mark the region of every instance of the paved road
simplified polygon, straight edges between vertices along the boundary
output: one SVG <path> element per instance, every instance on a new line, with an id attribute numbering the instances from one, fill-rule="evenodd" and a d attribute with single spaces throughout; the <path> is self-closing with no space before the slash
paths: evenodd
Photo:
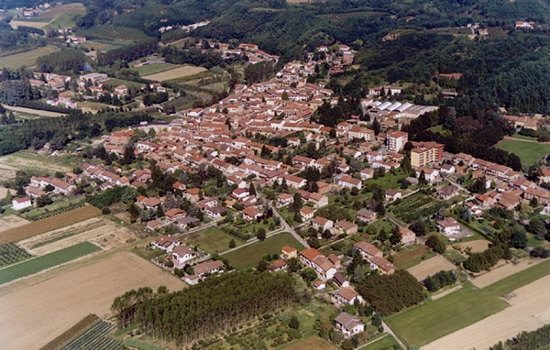
<path id="1" fill-rule="evenodd" d="M 275 216 L 279 218 L 282 226 L 283 226 L 284 230 L 285 230 L 291 233 L 297 241 L 298 240 L 305 248 L 309 248 L 309 244 L 298 234 L 296 232 L 293 227 L 291 227 L 285 219 L 279 213 L 275 207 L 275 206 L 271 205 Z"/>

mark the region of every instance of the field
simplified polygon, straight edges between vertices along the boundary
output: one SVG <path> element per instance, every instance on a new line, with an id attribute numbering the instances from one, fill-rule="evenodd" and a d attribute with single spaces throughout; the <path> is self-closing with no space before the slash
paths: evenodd
<path id="1" fill-rule="evenodd" d="M 43 18 L 52 18 L 52 20 L 48 23 L 48 27 L 53 29 L 69 27 L 74 27 L 75 23 L 78 19 L 86 14 L 86 9 L 82 3 L 72 3 L 70 4 L 58 5 L 44 12 L 40 17 Z"/>
<path id="2" fill-rule="evenodd" d="M 236 237 L 224 232 L 220 229 L 214 226 L 203 230 L 192 233 L 187 236 L 188 242 L 190 245 L 199 247 L 200 249 L 212 254 L 213 253 L 219 253 L 229 249 L 229 242 L 234 239 L 237 247 L 245 242 L 244 241 Z"/>
<path id="3" fill-rule="evenodd" d="M 470 248 L 472 253 L 477 253 L 482 252 L 488 249 L 490 242 L 486 240 L 472 240 L 474 241 L 470 241 L 463 243 L 458 244 L 464 251 L 468 248 Z"/>
<path id="4" fill-rule="evenodd" d="M 550 274 L 550 260 L 546 260 L 530 268 L 501 280 L 481 290 L 468 282 L 464 283 L 463 288 L 441 298 L 406 310 L 387 319 L 389 326 L 409 345 L 421 346 L 475 323 L 506 308 L 509 304 L 500 297 Z M 518 332 L 511 332 L 507 337 L 514 336 Z M 547 301 L 546 305 L 550 305 Z"/>
<path id="5" fill-rule="evenodd" d="M 121 27 L 109 25 L 100 25 L 85 29 L 77 30 L 76 34 L 79 36 L 85 36 L 94 39 L 102 39 L 112 41 L 120 40 L 126 42 L 130 41 L 132 42 L 136 42 L 148 39 L 149 37 L 142 31 L 138 29 L 126 27 Z"/>
<path id="6" fill-rule="evenodd" d="M 66 114 L 61 113 L 34 109 L 22 107 L 4 106 L 6 109 L 24 113 L 27 114 L 31 114 L 43 117 L 54 117 L 63 116 Z"/>
<path id="7" fill-rule="evenodd" d="M 177 65 L 166 63 L 153 63 L 155 64 L 150 64 L 139 67 L 135 67 L 131 69 L 134 70 L 138 72 L 140 76 L 146 76 L 151 75 L 170 70 L 180 67 L 181 66 Z"/>
<path id="8" fill-rule="evenodd" d="M 36 175 L 40 175 L 51 174 L 55 171 L 66 172 L 71 170 L 73 165 L 71 162 L 60 158 L 52 157 L 53 156 L 47 157 L 25 151 L 21 151 L 0 157 L 0 180 L 6 181 L 13 180 L 17 171 L 19 170 Z"/>
<path id="9" fill-rule="evenodd" d="M 0 245 L 18 241 L 66 226 L 74 224 L 98 215 L 102 212 L 93 206 L 87 205 L 86 206 L 61 214 L 20 226 L 3 232 L 0 236 Z"/>
<path id="10" fill-rule="evenodd" d="M 183 282 L 148 262 L 130 253 L 124 252 L 107 257 L 100 256 L 67 267 L 70 271 L 49 270 L 43 278 L 33 277 L 29 280 L 0 288 L 0 306 L 3 320 L 8 320 L 0 330 L 0 344 L 12 350 L 25 349 L 37 349 L 46 344 L 90 313 L 94 313 L 103 318 L 108 317 L 113 299 L 128 290 L 148 286 L 154 290 L 161 285 L 165 285 L 171 290 L 178 290 L 186 286 Z M 28 317 L 39 312 L 41 317 Z M 14 334 L 25 334 L 16 338 Z"/>
<path id="11" fill-rule="evenodd" d="M 39 29 L 41 29 L 48 25 L 49 21 L 31 21 L 17 20 L 13 20 L 9 22 L 12 28 L 16 29 L 20 26 L 29 27 Z"/>
<path id="12" fill-rule="evenodd" d="M 109 250 L 120 246 L 131 240 L 135 236 L 125 227 L 117 228 L 115 224 L 111 221 L 103 218 L 96 217 L 71 225 L 39 235 L 30 238 L 19 242 L 19 245 L 33 255 L 42 255 L 68 247 L 86 241 L 93 243 L 105 250 Z"/>
<path id="13" fill-rule="evenodd" d="M 82 243 L 32 259 L 1 270 L 0 279 L 0 284 L 8 283 L 14 280 L 34 274 L 44 270 L 92 253 L 101 250 L 98 246 L 88 242 L 82 242 Z"/>
<path id="14" fill-rule="evenodd" d="M 285 233 L 278 234 L 263 241 L 252 244 L 224 255 L 223 256 L 228 259 L 231 265 L 236 269 L 254 267 L 260 261 L 263 255 L 268 254 L 281 254 L 281 248 L 286 245 L 297 248 L 299 250 L 303 249 L 303 247 L 290 233 L 284 232 Z"/>
<path id="15" fill-rule="evenodd" d="M 285 349 L 287 350 L 334 350 L 338 348 L 335 345 L 321 338 L 314 336 L 316 337 L 311 337 L 304 340 L 296 344 Z"/>
<path id="16" fill-rule="evenodd" d="M 446 205 L 445 203 L 425 194 L 418 192 L 401 200 L 398 204 L 394 205 L 389 208 L 396 216 L 404 221 L 404 222 L 409 223 L 422 217 L 427 217 L 433 215 Z"/>
<path id="17" fill-rule="evenodd" d="M 39 349 L 42 350 L 57 350 L 62 345 L 73 339 L 77 336 L 90 328 L 100 320 L 95 314 L 89 314 L 81 320 L 44 346 Z"/>
<path id="18" fill-rule="evenodd" d="M 25 250 L 21 248 L 13 243 L 9 243 L 4 245 L 0 246 L 0 268 L 9 265 L 25 260 L 33 256 Z"/>
<path id="19" fill-rule="evenodd" d="M 469 349 L 474 348 L 483 349 L 488 348 L 499 341 L 503 341 L 523 331 L 532 331 L 537 329 L 550 322 L 550 290 L 548 287 L 550 284 L 550 275 L 533 282 L 512 292 L 516 295 L 507 301 L 512 305 L 502 311 L 429 344 L 422 348 L 427 350 L 444 349 Z"/>
<path id="20" fill-rule="evenodd" d="M 409 272 L 419 281 L 423 280 L 427 277 L 433 275 L 438 272 L 442 270 L 453 270 L 457 267 L 440 255 L 434 257 L 424 261 L 419 264 L 408 269 L 408 273 Z"/>
<path id="21" fill-rule="evenodd" d="M 80 349 L 109 350 L 117 350 L 121 348 L 122 342 L 106 336 L 115 328 L 115 324 L 101 320 L 94 324 L 92 327 L 64 346 L 59 349 L 62 350 Z"/>
<path id="22" fill-rule="evenodd" d="M 30 222 L 16 215 L 8 215 L 6 216 L 0 217 L 0 232 L 24 225 Z"/>
<path id="23" fill-rule="evenodd" d="M 12 196 L 16 194 L 16 191 L 12 189 L 9 189 L 4 187 L 0 187 L 0 199 L 3 199 L 7 197 L 8 191 L 10 192 Z"/>
<path id="24" fill-rule="evenodd" d="M 405 263 L 405 262 L 420 256 L 424 255 L 428 250 L 425 246 L 421 245 L 420 245 L 416 247 L 411 247 L 411 248 L 407 250 L 393 255 L 394 260 L 393 261 L 394 264 L 397 265 Z"/>
<path id="25" fill-rule="evenodd" d="M 366 350 L 385 350 L 394 349 L 395 346 L 399 346 L 396 340 L 390 335 L 389 335 L 361 349 Z"/>
<path id="26" fill-rule="evenodd" d="M 497 144 L 496 147 L 512 153 L 514 153 L 520 157 L 522 165 L 526 171 L 533 163 L 537 162 L 550 153 L 550 144 L 543 144 L 535 142 L 528 142 L 517 140 L 504 139 Z"/>
<path id="27" fill-rule="evenodd" d="M 24 66 L 29 67 L 34 66 L 37 58 L 54 52 L 58 51 L 58 48 L 54 46 L 47 46 L 12 55 L 0 57 L 0 68 L 18 69 Z"/>
<path id="28" fill-rule="evenodd" d="M 205 68 L 192 66 L 186 64 L 185 66 L 170 70 L 155 74 L 142 77 L 149 80 L 159 81 L 163 81 L 175 79 L 182 77 L 191 76 L 202 72 L 207 70 Z"/>
<path id="29" fill-rule="evenodd" d="M 125 85 L 128 87 L 141 88 L 145 84 L 136 82 L 118 79 L 110 79 L 102 83 L 105 85 L 114 86 L 116 86 L 115 87 L 119 85 Z"/>
<path id="30" fill-rule="evenodd" d="M 492 270 L 481 275 L 473 279 L 472 282 L 476 287 L 480 288 L 484 288 L 507 277 L 529 268 L 536 264 L 540 263 L 542 261 L 537 259 L 533 260 L 527 259 L 523 259 L 517 264 L 512 263 L 508 263 L 492 269 Z"/>

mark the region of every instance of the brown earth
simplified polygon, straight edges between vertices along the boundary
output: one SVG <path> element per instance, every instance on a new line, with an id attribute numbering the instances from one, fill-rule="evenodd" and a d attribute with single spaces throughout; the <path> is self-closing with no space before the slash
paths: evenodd
<path id="1" fill-rule="evenodd" d="M 306 339 L 298 343 L 287 348 L 287 350 L 334 350 L 338 348 L 331 343 L 321 338 L 315 336 Z"/>
<path id="2" fill-rule="evenodd" d="M 480 288 L 484 288 L 500 280 L 533 266 L 543 260 L 537 259 L 533 260 L 529 259 L 522 259 L 519 263 L 515 264 L 510 262 L 506 263 L 505 261 L 501 260 L 497 266 L 492 268 L 492 270 L 482 274 L 472 280 L 472 282 L 476 287 Z"/>
<path id="3" fill-rule="evenodd" d="M 466 250 L 467 248 L 471 248 L 471 252 L 473 253 L 477 253 L 482 252 L 488 249 L 490 242 L 487 240 L 472 240 L 474 241 L 470 241 L 462 243 L 458 243 L 462 250 Z"/>
<path id="4" fill-rule="evenodd" d="M 184 66 L 178 68 L 147 76 L 143 77 L 145 79 L 157 81 L 163 81 L 170 80 L 193 75 L 197 74 L 206 70 L 205 68 L 192 66 Z"/>
<path id="5" fill-rule="evenodd" d="M 407 270 L 409 272 L 419 281 L 423 280 L 427 277 L 433 275 L 438 272 L 444 270 L 453 270 L 457 267 L 440 255 L 436 256 L 424 261 L 419 264 L 412 267 Z"/>
<path id="6" fill-rule="evenodd" d="M 29 221 L 16 215 L 8 215 L 1 218 L 0 219 L 0 232 L 24 225 L 29 223 Z"/>

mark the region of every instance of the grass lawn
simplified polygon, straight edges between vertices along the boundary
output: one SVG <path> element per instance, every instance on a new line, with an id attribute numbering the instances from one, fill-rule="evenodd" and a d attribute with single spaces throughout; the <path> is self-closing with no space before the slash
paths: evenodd
<path id="1" fill-rule="evenodd" d="M 252 244 L 224 255 L 224 257 L 228 259 L 231 265 L 236 269 L 254 267 L 264 254 L 280 254 L 282 247 L 286 245 L 297 248 L 299 250 L 304 248 L 290 233 L 284 232 L 267 239 L 263 241 Z"/>
<path id="2" fill-rule="evenodd" d="M 482 289 L 475 288 L 470 282 L 466 282 L 463 288 L 435 301 L 429 301 L 422 305 L 411 308 L 401 313 L 387 318 L 387 323 L 408 345 L 421 346 L 476 322 L 506 308 L 510 304 L 499 298 L 550 273 L 550 259 L 523 271 L 517 273 Z"/>
<path id="3" fill-rule="evenodd" d="M 154 74 L 170 70 L 179 67 L 179 65 L 177 65 L 166 63 L 156 63 L 152 64 L 146 65 L 139 67 L 135 67 L 131 69 L 134 70 L 138 72 L 140 76 L 145 76 Z"/>
<path id="4" fill-rule="evenodd" d="M 394 349 L 395 346 L 399 346 L 397 342 L 390 334 L 379 340 L 367 346 L 363 347 L 359 347 L 359 349 L 364 350 L 381 350 Z"/>
<path id="5" fill-rule="evenodd" d="M 46 46 L 35 49 L 23 52 L 8 56 L 0 57 L 0 68 L 18 69 L 24 66 L 29 67 L 34 66 L 38 57 L 46 55 L 55 52 L 59 50 L 56 46 Z"/>
<path id="6" fill-rule="evenodd" d="M 189 235 L 189 245 L 196 246 L 212 254 L 215 253 L 219 253 L 229 249 L 229 243 L 233 238 L 237 246 L 238 246 L 244 243 L 244 241 L 236 237 L 224 232 L 220 229 L 215 226 L 199 231 L 195 232 Z"/>
<path id="7" fill-rule="evenodd" d="M 136 82 L 126 80 L 118 79 L 110 79 L 102 83 L 105 85 L 114 86 L 125 85 L 128 87 L 141 88 L 141 86 L 145 86 L 143 85 L 145 84 Z"/>
<path id="8" fill-rule="evenodd" d="M 382 187 L 383 190 L 385 191 L 392 188 L 397 189 L 401 188 L 398 182 L 399 180 L 407 178 L 408 175 L 402 174 L 402 172 L 401 171 L 397 171 L 397 175 L 392 175 L 392 174 L 388 172 L 382 177 L 377 178 L 379 179 L 370 179 L 366 181 L 367 186 L 368 185 L 373 184 L 377 184 Z"/>
<path id="9" fill-rule="evenodd" d="M 41 271 L 92 253 L 101 250 L 99 247 L 89 242 L 83 242 L 78 244 L 38 257 L 16 265 L 0 270 L 0 284 L 2 284 L 27 276 L 34 274 Z"/>
<path id="10" fill-rule="evenodd" d="M 435 256 L 435 253 L 428 249 L 424 246 L 420 245 L 420 246 L 408 250 L 394 255 L 394 263 L 398 269 L 407 269 L 418 264 L 423 261 Z"/>
<path id="11" fill-rule="evenodd" d="M 546 144 L 527 142 L 522 141 L 518 140 L 506 140 L 506 139 L 499 142 L 496 147 L 512 153 L 514 153 L 520 157 L 522 164 L 525 170 L 534 163 L 538 161 L 548 154 L 550 153 L 550 144 Z"/>

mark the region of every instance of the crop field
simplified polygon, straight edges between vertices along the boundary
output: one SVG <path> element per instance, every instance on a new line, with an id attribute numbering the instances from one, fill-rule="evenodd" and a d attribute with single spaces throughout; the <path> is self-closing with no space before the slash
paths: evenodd
<path id="1" fill-rule="evenodd" d="M 65 344 L 74 338 L 88 329 L 99 321 L 99 318 L 94 314 L 89 314 L 81 320 L 71 327 L 54 339 L 44 346 L 39 349 L 42 350 L 57 350 L 64 344 Z"/>
<path id="2" fill-rule="evenodd" d="M 87 204 L 86 206 L 58 215 L 42 220 L 37 221 L 2 232 L 0 236 L 0 245 L 21 240 L 47 232 L 55 229 L 74 224 L 81 221 L 97 216 L 102 212 L 98 209 Z"/>
<path id="3" fill-rule="evenodd" d="M 41 29 L 48 25 L 49 21 L 31 21 L 17 20 L 13 20 L 9 22 L 12 28 L 16 29 L 21 26 L 25 27 L 29 27 L 39 29 Z"/>
<path id="4" fill-rule="evenodd" d="M 16 215 L 8 215 L 0 218 L 0 232 L 24 225 L 30 222 Z"/>
<path id="5" fill-rule="evenodd" d="M 396 347 L 394 346 L 399 346 L 395 339 L 390 335 L 387 335 L 379 340 L 361 349 L 366 350 L 386 350 L 393 349 Z"/>
<path id="6" fill-rule="evenodd" d="M 57 117 L 67 115 L 63 113 L 62 113 L 47 111 L 22 107 L 8 106 L 3 106 L 7 109 L 10 110 L 27 114 L 34 115 L 41 117 Z"/>
<path id="7" fill-rule="evenodd" d="M 288 350 L 334 350 L 339 349 L 335 345 L 328 341 L 316 336 L 314 336 L 301 341 L 296 344 L 285 349 Z"/>
<path id="8" fill-rule="evenodd" d="M 550 274 L 550 260 L 545 260 L 539 264 L 507 277 L 485 288 L 480 289 L 468 282 L 464 283 L 463 288 L 436 300 L 406 310 L 396 315 L 388 317 L 386 321 L 389 325 L 398 335 L 403 340 L 409 345 L 422 346 L 477 322 L 506 308 L 510 305 L 501 297 L 544 277 L 543 281 L 549 281 L 546 276 Z M 519 319 L 516 324 L 521 324 L 525 319 Z M 508 337 L 518 332 L 511 332 Z M 550 305 L 549 301 L 544 305 Z M 536 303 L 536 298 L 532 298 Z"/>
<path id="9" fill-rule="evenodd" d="M 476 253 L 482 252 L 488 249 L 490 243 L 489 241 L 482 239 L 484 240 L 475 240 L 462 243 L 458 244 L 463 250 L 470 249 L 471 249 L 471 252 Z"/>
<path id="10" fill-rule="evenodd" d="M 35 175 L 40 175 L 51 174 L 55 171 L 66 172 L 72 170 L 73 163 L 69 160 L 53 157 L 46 157 L 26 151 L 21 151 L 0 157 L 0 180 L 8 181 L 14 179 L 16 171 L 20 170 Z"/>
<path id="11" fill-rule="evenodd" d="M 524 168 L 524 170 L 528 169 L 531 165 L 537 162 L 550 153 L 550 144 L 545 144 L 534 142 L 528 142 L 517 140 L 504 139 L 497 144 L 496 147 L 515 154 L 520 157 L 522 165 Z"/>
<path id="12" fill-rule="evenodd" d="M 419 264 L 408 269 L 408 270 L 418 281 L 422 281 L 427 277 L 436 273 L 443 270 L 453 270 L 457 267 L 440 255 L 434 257 L 424 261 Z"/>
<path id="13" fill-rule="evenodd" d="M 188 65 L 170 70 L 155 74 L 142 77 L 149 80 L 158 81 L 165 81 L 193 75 L 200 73 L 207 70 L 205 68 Z"/>
<path id="14" fill-rule="evenodd" d="M 73 349 L 90 350 L 119 350 L 122 346 L 122 342 L 106 336 L 115 328 L 115 324 L 102 320 L 95 323 L 92 327 L 76 338 L 64 346 L 59 349 L 62 350 L 69 350 Z"/>
<path id="15" fill-rule="evenodd" d="M 111 315 L 110 308 L 114 298 L 131 289 L 147 286 L 155 290 L 161 285 L 165 285 L 172 291 L 179 290 L 187 285 L 171 274 L 128 252 L 122 252 L 108 256 L 100 255 L 77 263 L 71 264 L 62 269 L 56 269 L 46 272 L 41 276 L 33 276 L 27 280 L 0 287 L 0 308 L 3 320 L 7 320 L 0 329 L 0 344 L 11 350 L 19 350 L 38 349 L 49 342 L 84 318 L 88 313 L 93 313 L 104 319 Z M 40 317 L 28 317 L 35 314 L 40 309 Z M 25 334 L 16 338 L 14 334 Z"/>
<path id="16" fill-rule="evenodd" d="M 105 85 L 114 86 L 116 86 L 115 87 L 119 85 L 125 85 L 128 87 L 141 88 L 145 84 L 136 82 L 118 79 L 110 79 L 102 83 Z"/>
<path id="17" fill-rule="evenodd" d="M 528 259 L 523 259 L 518 263 L 510 263 L 504 264 L 494 268 L 490 271 L 484 273 L 474 278 L 472 282 L 476 287 L 480 288 L 484 288 L 503 279 L 507 277 L 515 274 L 531 267 L 543 261 L 535 258 L 534 260 Z"/>
<path id="18" fill-rule="evenodd" d="M 405 222 L 409 223 L 422 217 L 427 217 L 433 215 L 446 205 L 442 202 L 428 195 L 421 193 L 416 193 L 406 198 L 402 199 L 400 203 L 391 207 L 390 211 Z"/>
<path id="19" fill-rule="evenodd" d="M 92 253 L 101 250 L 98 246 L 88 242 L 82 242 L 82 243 L 54 252 L 35 258 L 1 270 L 0 279 L 0 284 L 8 283 L 14 280 L 34 274 L 44 270 Z"/>
<path id="20" fill-rule="evenodd" d="M 0 246 L 0 268 L 6 266 L 17 263 L 33 256 L 24 249 L 13 243 L 9 243 L 4 245 Z"/>
<path id="21" fill-rule="evenodd" d="M 423 261 L 428 260 L 436 254 L 422 245 L 406 251 L 398 253 L 394 255 L 394 264 L 397 268 L 402 269 L 408 269 L 414 266 L 419 264 Z"/>
<path id="22" fill-rule="evenodd" d="M 290 233 L 284 232 L 267 239 L 247 246 L 224 255 L 223 256 L 228 259 L 231 265 L 236 269 L 253 267 L 260 261 L 263 255 L 268 254 L 281 254 L 281 248 L 286 245 L 297 248 L 299 250 L 304 248 Z"/>
<path id="23" fill-rule="evenodd" d="M 173 64 L 165 63 L 153 63 L 155 64 L 150 64 L 139 67 L 130 68 L 138 72 L 140 76 L 146 76 L 155 74 L 175 69 L 181 66 Z"/>
<path id="24" fill-rule="evenodd" d="M 219 253 L 229 249 L 229 243 L 233 238 L 237 247 L 245 242 L 244 241 L 236 237 L 224 232 L 217 227 L 209 227 L 209 228 L 189 234 L 187 237 L 190 245 L 199 247 L 200 249 L 212 254 L 213 253 Z"/>
<path id="25" fill-rule="evenodd" d="M 55 52 L 59 50 L 56 46 L 45 46 L 39 48 L 12 55 L 0 57 L 0 68 L 18 69 L 24 66 L 29 67 L 34 66 L 38 57 L 46 55 Z"/>

